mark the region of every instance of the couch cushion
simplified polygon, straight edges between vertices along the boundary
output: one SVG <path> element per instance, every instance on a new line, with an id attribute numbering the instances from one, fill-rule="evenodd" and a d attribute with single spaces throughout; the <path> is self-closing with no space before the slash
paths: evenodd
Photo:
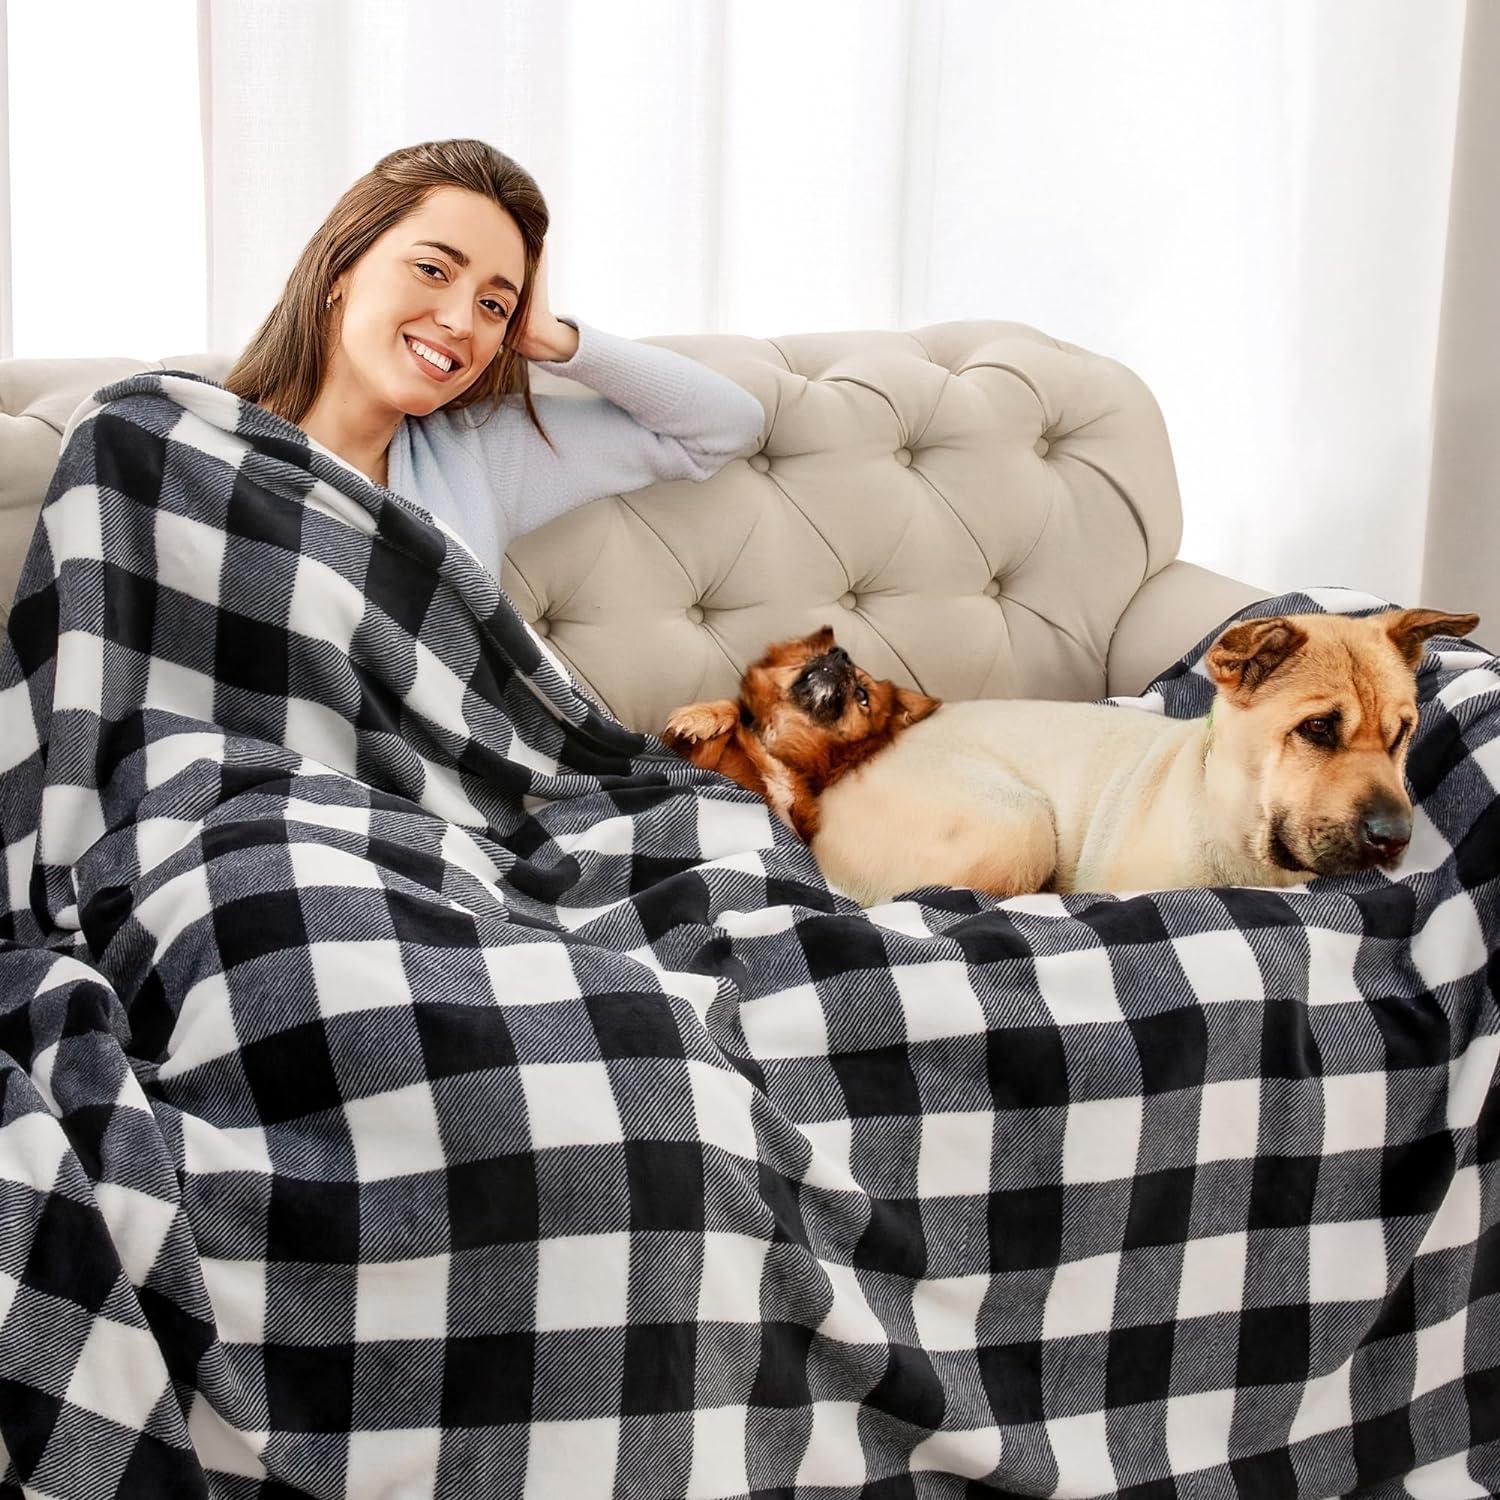
<path id="1" fill-rule="evenodd" d="M 598 501 L 512 542 L 500 582 L 570 670 L 630 726 L 655 730 L 678 703 L 733 693 L 740 673 L 770 640 L 831 623 L 845 648 L 866 668 L 949 699 L 1005 695 L 1090 699 L 1106 693 L 1106 659 L 1115 624 L 1142 582 L 1176 557 L 1181 511 L 1165 428 L 1151 393 L 1127 367 L 1017 323 L 964 320 L 903 332 L 838 332 L 765 339 L 712 334 L 651 339 L 719 369 L 755 393 L 769 414 L 762 448 L 702 483 L 674 481 Z M 0 362 L 0 600 L 9 601 L 68 415 L 97 387 L 137 369 L 178 366 L 223 379 L 230 357 L 200 354 L 147 363 L 122 359 Z M 536 371 L 537 392 L 583 394 L 576 385 Z"/>

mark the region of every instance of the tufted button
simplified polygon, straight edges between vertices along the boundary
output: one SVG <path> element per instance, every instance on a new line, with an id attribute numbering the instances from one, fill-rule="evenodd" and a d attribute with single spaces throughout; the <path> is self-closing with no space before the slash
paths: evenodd
<path id="1" fill-rule="evenodd" d="M 851 610 L 856 608 L 858 602 L 857 597 L 853 592 L 846 592 L 840 597 L 839 602 L 842 607 Z"/>
<path id="2" fill-rule="evenodd" d="M 1034 446 L 1034 451 L 1040 456 L 1045 457 L 1049 450 L 1050 444 L 1045 436 L 1039 436 L 1036 440 Z"/>
<path id="3" fill-rule="evenodd" d="M 695 624 L 702 622 L 705 616 L 705 612 L 701 606 L 695 603 L 689 606 L 686 611 L 686 618 L 691 622 Z"/>
<path id="4" fill-rule="evenodd" d="M 998 579 L 991 579 L 984 587 L 983 593 L 991 597 L 998 597 L 1001 591 L 1001 585 Z"/>
<path id="5" fill-rule="evenodd" d="M 895 450 L 894 457 L 897 463 L 904 467 L 909 467 L 912 462 L 913 456 L 910 450 L 904 446 Z"/>
<path id="6" fill-rule="evenodd" d="M 765 453 L 757 452 L 749 457 L 748 462 L 750 467 L 755 471 L 764 473 L 770 469 L 770 459 Z"/>
<path id="7" fill-rule="evenodd" d="M 540 617 L 533 624 L 533 629 L 538 636 L 545 638 L 550 635 L 550 622 L 544 617 Z"/>

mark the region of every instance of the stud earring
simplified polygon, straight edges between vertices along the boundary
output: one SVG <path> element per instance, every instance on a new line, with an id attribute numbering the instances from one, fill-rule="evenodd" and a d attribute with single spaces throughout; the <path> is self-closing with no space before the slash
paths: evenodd
<path id="1" fill-rule="evenodd" d="M 334 300 L 332 294 L 325 297 L 325 308 L 331 308 Z"/>

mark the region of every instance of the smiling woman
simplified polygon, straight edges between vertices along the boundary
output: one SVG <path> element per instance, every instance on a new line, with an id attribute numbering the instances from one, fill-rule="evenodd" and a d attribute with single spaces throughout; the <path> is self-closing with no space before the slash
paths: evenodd
<path id="1" fill-rule="evenodd" d="M 584 502 L 670 478 L 705 479 L 756 441 L 764 417 L 758 401 L 734 383 L 684 355 L 618 338 L 552 312 L 547 289 L 545 239 L 550 217 L 538 186 L 519 164 L 480 140 L 428 142 L 391 153 L 346 191 L 301 253 L 279 301 L 226 378 L 226 388 L 298 424 L 318 446 L 374 481 L 416 501 L 449 526 L 496 575 L 508 540 Z M 594 400 L 531 396 L 527 361 L 594 388 Z"/>

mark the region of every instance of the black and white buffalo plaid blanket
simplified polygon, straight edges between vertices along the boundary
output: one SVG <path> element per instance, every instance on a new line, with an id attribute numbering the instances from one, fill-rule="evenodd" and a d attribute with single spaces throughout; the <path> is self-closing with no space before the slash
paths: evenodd
<path id="1" fill-rule="evenodd" d="M 614 723 L 553 666 L 478 561 L 419 510 L 311 449 L 300 429 L 194 375 L 149 373 L 106 387 L 69 428 L 0 658 L 0 1493 L 9 1496 L 935 1497 L 980 1494 L 1159 1497 L 1480 1496 L 1500 1490 L 1500 889 L 1500 663 L 1468 641 L 1429 643 L 1410 771 L 1419 813 L 1400 878 L 1371 873 L 1279 892 L 1242 888 L 1007 900 L 933 889 L 864 913 L 821 881 L 806 849 L 749 794 Z M 1179 716 L 1206 711 L 1205 640 L 1134 705 Z M 1371 610 L 1382 601 L 1330 590 L 1251 609 Z"/>

